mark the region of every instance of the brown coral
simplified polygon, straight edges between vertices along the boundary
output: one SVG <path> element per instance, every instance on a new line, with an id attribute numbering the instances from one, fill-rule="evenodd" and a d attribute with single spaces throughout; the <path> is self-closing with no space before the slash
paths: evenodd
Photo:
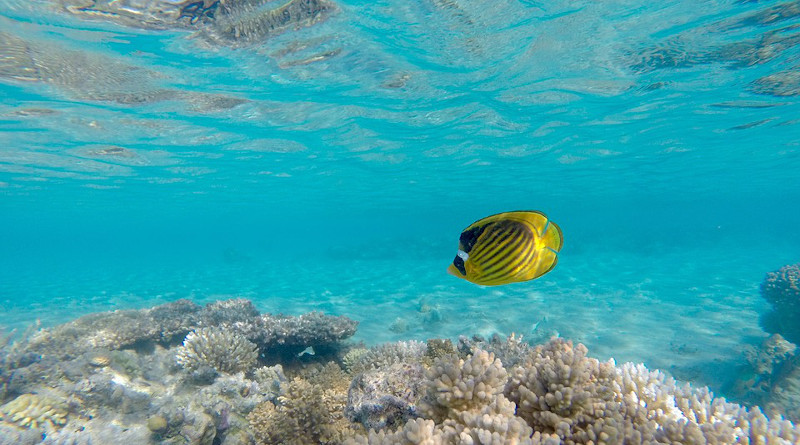
<path id="1" fill-rule="evenodd" d="M 254 409 L 247 417 L 254 431 L 256 439 L 260 444 L 304 445 L 309 444 L 334 444 L 341 443 L 345 437 L 353 435 L 358 431 L 343 417 L 343 411 L 346 400 L 346 394 L 338 392 L 336 389 L 326 390 L 320 385 L 315 385 L 304 379 L 296 378 L 287 384 L 283 395 L 279 396 L 277 403 L 265 402 Z"/>
<path id="2" fill-rule="evenodd" d="M 68 412 L 66 406 L 61 402 L 51 398 L 34 394 L 23 394 L 11 401 L 0 407 L 0 412 L 3 418 L 24 427 L 33 428 L 44 426 L 52 428 L 66 424 Z"/>
<path id="3" fill-rule="evenodd" d="M 768 273 L 761 285 L 761 291 L 762 297 L 773 305 L 777 309 L 782 309 L 797 313 L 800 309 L 800 264 L 782 266 L 779 270 Z"/>
<path id="4" fill-rule="evenodd" d="M 772 307 L 772 311 L 762 315 L 761 324 L 767 332 L 780 334 L 792 343 L 800 344 L 800 325 L 796 322 L 800 315 L 800 264 L 783 266 L 778 271 L 769 272 L 760 286 L 761 295 Z"/>

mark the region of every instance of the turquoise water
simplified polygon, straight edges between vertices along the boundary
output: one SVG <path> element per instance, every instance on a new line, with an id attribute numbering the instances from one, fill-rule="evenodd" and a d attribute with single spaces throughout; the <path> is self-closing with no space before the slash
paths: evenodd
<path id="1" fill-rule="evenodd" d="M 0 325 L 21 329 L 38 320 L 47 327 L 91 312 L 143 307 L 187 297 L 202 303 L 232 296 L 249 297 L 262 311 L 297 315 L 315 309 L 360 320 L 356 339 L 370 344 L 401 339 L 520 333 L 535 341 L 556 334 L 585 343 L 597 358 L 642 362 L 715 388 L 723 388 L 744 361 L 743 349 L 767 338 L 758 317 L 768 309 L 757 288 L 766 273 L 800 259 L 800 16 L 798 2 L 694 1 L 669 2 L 389 1 L 339 1 L 324 17 L 230 40 L 184 18 L 169 24 L 138 23 L 123 14 L 90 14 L 65 7 L 70 1 L 27 2 L 3 0 L 0 25 Z M 541 209 L 563 228 L 565 244 L 556 270 L 536 281 L 493 288 L 476 286 L 446 274 L 463 227 L 488 214 L 514 209 Z"/>

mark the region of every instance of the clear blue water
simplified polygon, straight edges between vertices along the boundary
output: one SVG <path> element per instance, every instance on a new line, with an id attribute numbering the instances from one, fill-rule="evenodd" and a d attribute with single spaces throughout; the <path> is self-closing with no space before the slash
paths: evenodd
<path id="1" fill-rule="evenodd" d="M 262 311 L 298 314 L 314 309 L 360 320 L 357 339 L 370 343 L 402 339 L 517 332 L 535 340 L 555 333 L 586 343 L 594 356 L 641 362 L 714 387 L 723 384 L 719 371 L 743 363 L 742 349 L 767 337 L 757 319 L 767 308 L 757 289 L 766 272 L 800 260 L 800 24 L 797 2 L 725 1 L 642 2 L 638 1 L 336 1 L 336 10 L 322 20 L 238 43 L 201 37 L 184 26 L 147 29 L 124 20 L 71 13 L 58 1 L 29 2 L 2 0 L 0 12 L 0 325 L 17 329 L 37 321 L 50 326 L 90 312 L 142 307 L 186 297 L 202 303 L 233 295 L 252 299 Z M 566 243 L 555 270 L 537 281 L 494 288 L 478 287 L 445 274 L 463 228 L 487 214 L 516 209 L 541 209 L 563 228 Z"/>

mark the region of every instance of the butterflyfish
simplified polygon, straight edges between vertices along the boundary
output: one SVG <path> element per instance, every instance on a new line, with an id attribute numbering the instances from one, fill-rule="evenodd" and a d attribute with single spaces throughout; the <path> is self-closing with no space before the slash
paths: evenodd
<path id="1" fill-rule="evenodd" d="M 537 211 L 514 211 L 492 215 L 479 220 L 465 228 L 460 235 L 458 253 L 448 269 L 448 273 L 476 284 L 490 286 L 500 285 L 531 280 L 540 277 L 553 269 L 557 262 L 557 256 L 563 245 L 562 230 L 544 214 Z"/>

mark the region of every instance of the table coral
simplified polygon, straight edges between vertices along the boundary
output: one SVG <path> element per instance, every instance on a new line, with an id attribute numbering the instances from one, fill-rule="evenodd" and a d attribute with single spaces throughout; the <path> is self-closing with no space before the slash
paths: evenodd
<path id="1" fill-rule="evenodd" d="M 262 352 L 279 347 L 292 347 L 301 350 L 309 346 L 332 345 L 354 335 L 358 322 L 343 316 L 331 316 L 314 312 L 294 317 L 259 313 L 250 301 L 243 299 L 215 301 L 204 307 L 187 300 L 179 300 L 150 308 L 138 310 L 124 310 L 86 315 L 63 325 L 40 330 L 31 336 L 20 353 L 37 355 L 48 361 L 70 360 L 99 348 L 111 350 L 134 347 L 154 342 L 169 345 L 179 341 L 193 330 L 216 327 L 240 335 L 257 344 Z"/>

